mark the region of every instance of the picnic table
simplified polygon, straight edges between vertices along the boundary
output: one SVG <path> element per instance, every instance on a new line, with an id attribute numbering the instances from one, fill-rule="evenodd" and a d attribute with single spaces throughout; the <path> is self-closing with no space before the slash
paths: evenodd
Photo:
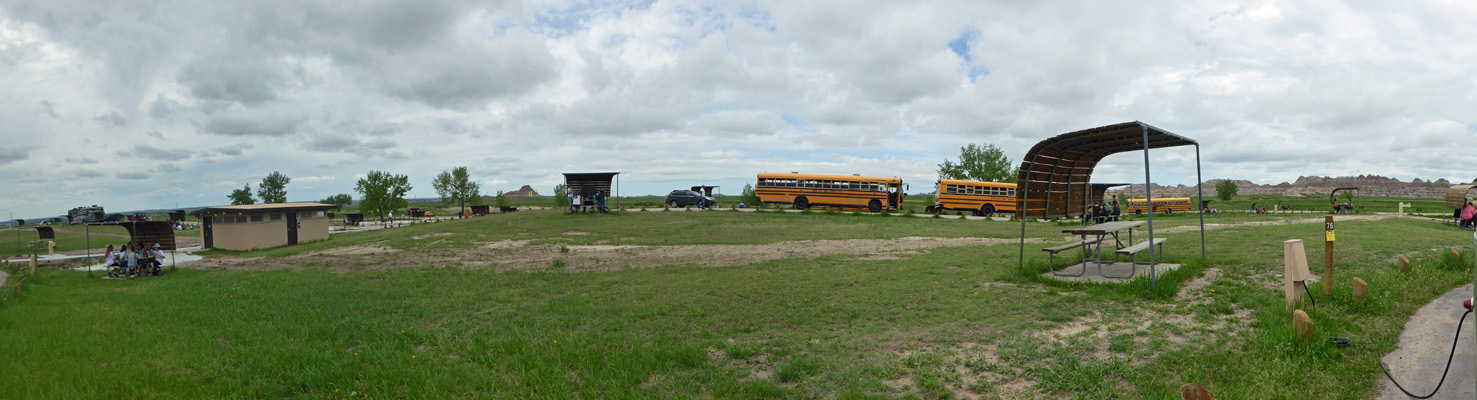
<path id="1" fill-rule="evenodd" d="M 1086 273 L 1086 263 L 1091 262 L 1097 263 L 1101 272 L 1103 262 L 1101 251 L 1102 244 L 1111 236 L 1114 251 L 1128 247 L 1122 239 L 1121 232 L 1126 231 L 1129 245 L 1133 244 L 1132 229 L 1144 225 L 1144 221 L 1114 221 L 1063 230 L 1062 232 L 1080 236 L 1083 240 L 1077 243 L 1084 249 L 1083 264 L 1083 273 Z M 1118 254 L 1115 253 L 1114 263 L 1118 261 Z M 1107 277 L 1128 277 L 1133 276 L 1113 276 L 1103 275 Z M 1054 270 L 1053 274 L 1062 275 Z"/>

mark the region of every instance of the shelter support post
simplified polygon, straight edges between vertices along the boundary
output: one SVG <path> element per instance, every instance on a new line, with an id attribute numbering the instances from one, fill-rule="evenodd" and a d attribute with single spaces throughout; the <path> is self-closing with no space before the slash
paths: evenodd
<path id="1" fill-rule="evenodd" d="M 1141 127 L 1143 135 L 1144 151 L 1143 149 L 1145 174 L 1145 202 L 1147 209 L 1146 215 L 1148 216 L 1147 222 L 1148 236 L 1149 243 L 1153 243 L 1154 239 L 1153 216 L 1154 212 L 1153 205 L 1150 170 L 1149 152 L 1150 148 L 1148 126 Z M 1151 246 L 1149 250 L 1151 288 L 1157 289 L 1157 281 L 1155 267 L 1158 261 Z"/>
<path id="2" fill-rule="evenodd" d="M 1194 144 L 1196 156 L 1197 186 L 1197 202 L 1203 203 L 1203 192 L 1202 185 L 1203 179 L 1201 173 L 1200 149 L 1198 143 Z M 1207 210 L 1203 206 L 1200 215 L 1200 230 L 1202 253 L 1202 259 L 1206 258 L 1205 236 L 1204 225 L 1204 217 Z"/>

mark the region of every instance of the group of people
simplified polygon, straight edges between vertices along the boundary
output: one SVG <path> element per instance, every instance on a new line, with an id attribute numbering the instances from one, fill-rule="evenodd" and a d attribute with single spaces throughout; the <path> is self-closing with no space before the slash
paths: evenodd
<path id="1" fill-rule="evenodd" d="M 1110 221 L 1117 221 L 1121 213 L 1118 203 L 1115 199 L 1111 204 L 1106 204 L 1102 202 L 1098 202 L 1091 205 L 1089 209 L 1089 215 L 1092 219 L 1094 223 L 1102 223 Z"/>
<path id="2" fill-rule="evenodd" d="M 606 206 L 606 202 L 608 198 L 608 193 L 601 191 L 596 191 L 593 196 L 588 196 L 578 193 L 571 193 L 567 195 L 569 202 L 569 213 L 596 212 L 602 213 L 609 212 Z"/>
<path id="3" fill-rule="evenodd" d="M 162 275 L 162 265 L 167 256 L 162 250 L 159 244 L 154 244 L 151 252 L 141 243 L 124 243 L 118 250 L 112 245 L 108 245 L 104 258 L 104 264 L 108 269 L 108 278 L 125 278 L 129 279 L 146 274 L 153 276 Z"/>
<path id="4" fill-rule="evenodd" d="M 1477 209 L 1474 209 L 1473 202 L 1469 202 L 1461 208 L 1456 210 L 1455 216 L 1458 220 L 1459 226 L 1463 228 L 1477 228 Z"/>

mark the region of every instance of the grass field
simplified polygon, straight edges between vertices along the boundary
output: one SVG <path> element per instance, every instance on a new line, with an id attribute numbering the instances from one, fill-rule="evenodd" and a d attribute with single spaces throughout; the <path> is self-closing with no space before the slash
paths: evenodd
<path id="1" fill-rule="evenodd" d="M 706 212 L 570 215 L 549 211 L 516 213 L 338 236 L 329 241 L 250 252 L 211 251 L 215 260 L 234 260 L 240 268 L 178 271 L 161 278 L 132 281 L 89 279 L 84 273 L 44 269 L 20 295 L 0 294 L 0 371 L 0 398 L 1054 398 L 1176 398 L 1180 383 L 1196 382 L 1227 399 L 1370 398 L 1379 376 L 1378 357 L 1391 350 L 1408 315 L 1436 296 L 1471 281 L 1470 232 L 1432 221 L 1409 218 L 1339 222 L 1335 295 L 1308 307 L 1320 336 L 1347 337 L 1354 345 L 1344 348 L 1294 341 L 1279 289 L 1283 239 L 1304 238 L 1312 266 L 1321 265 L 1321 223 L 1293 224 L 1310 216 L 1215 215 L 1207 218 L 1208 260 L 1199 260 L 1199 231 L 1164 233 L 1168 261 L 1186 264 L 1152 286 L 1145 278 L 1121 285 L 1063 283 L 1041 279 L 1046 256 L 1038 249 L 1063 242 L 1062 223 L 1027 223 L 1026 271 L 1017 271 L 1017 242 L 892 252 L 859 246 L 853 253 L 797 254 L 723 268 L 684 262 L 613 269 L 589 269 L 572 258 L 590 246 L 638 246 L 637 253 L 695 246 L 737 246 L 756 249 L 807 240 L 904 241 L 1020 237 L 1020 223 L 858 215 L 847 212 L 777 213 Z M 481 252 L 487 245 L 514 241 L 571 255 L 571 262 L 534 269 L 479 267 L 459 262 L 422 263 L 440 252 Z M 398 252 L 393 267 L 343 268 L 316 254 L 358 246 L 381 246 Z M 1349 301 L 1349 278 L 1368 280 L 1371 298 L 1360 305 Z M 1195 225 L 1199 219 L 1183 215 L 1154 219 L 1158 230 Z M 1417 264 L 1408 276 L 1392 266 L 1400 253 Z M 1443 259 L 1449 248 L 1467 249 L 1458 261 Z M 287 264 L 290 268 L 258 269 L 255 264 Z"/>

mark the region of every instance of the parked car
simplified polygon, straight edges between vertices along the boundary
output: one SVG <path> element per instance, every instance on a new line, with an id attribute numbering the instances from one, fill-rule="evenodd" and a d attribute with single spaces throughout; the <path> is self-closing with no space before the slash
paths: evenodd
<path id="1" fill-rule="evenodd" d="M 128 221 L 144 221 L 148 219 L 147 215 L 141 212 L 136 212 L 128 216 Z"/>
<path id="2" fill-rule="evenodd" d="M 668 206 L 681 208 L 689 206 L 710 207 L 717 203 L 713 198 L 705 196 L 697 192 L 689 190 L 674 190 L 667 195 L 664 201 Z"/>

